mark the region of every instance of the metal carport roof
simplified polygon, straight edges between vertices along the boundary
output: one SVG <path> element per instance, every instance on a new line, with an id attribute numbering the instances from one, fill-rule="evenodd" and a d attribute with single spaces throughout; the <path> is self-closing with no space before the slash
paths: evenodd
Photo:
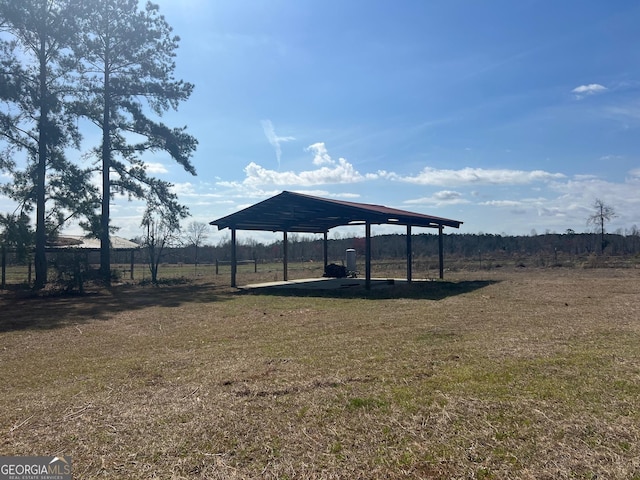
<path id="1" fill-rule="evenodd" d="M 445 226 L 457 228 L 464 222 L 375 205 L 335 200 L 286 191 L 235 213 L 209 223 L 221 229 L 228 228 L 235 230 L 252 230 L 290 232 L 325 233 L 332 228 L 352 224 L 390 224 L 434 228 Z"/>

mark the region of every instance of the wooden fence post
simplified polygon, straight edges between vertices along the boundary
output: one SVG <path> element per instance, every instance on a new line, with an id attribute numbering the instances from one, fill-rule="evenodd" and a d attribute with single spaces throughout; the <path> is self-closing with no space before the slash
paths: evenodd
<path id="1" fill-rule="evenodd" d="M 5 290 L 6 284 L 6 249 L 4 245 L 2 245 L 1 250 L 1 288 Z"/>
<path id="2" fill-rule="evenodd" d="M 130 280 L 134 280 L 134 258 L 135 252 L 132 248 L 130 256 Z"/>

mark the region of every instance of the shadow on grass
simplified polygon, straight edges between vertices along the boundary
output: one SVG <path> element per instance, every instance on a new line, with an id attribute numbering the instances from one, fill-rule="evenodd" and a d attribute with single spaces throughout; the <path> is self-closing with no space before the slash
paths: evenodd
<path id="1" fill-rule="evenodd" d="M 374 286 L 368 291 L 363 284 L 355 284 L 340 288 L 329 289 L 315 288 L 292 288 L 285 286 L 276 286 L 257 287 L 241 292 L 241 294 L 256 295 L 282 296 L 315 297 L 382 300 L 400 298 L 435 300 L 441 300 L 448 297 L 468 293 L 499 282 L 495 280 L 478 280 L 474 281 L 441 281 L 383 284 Z"/>
<path id="2" fill-rule="evenodd" d="M 230 298 L 228 289 L 220 288 L 212 284 L 184 284 L 165 286 L 146 286 L 126 284 L 106 289 L 101 289 L 81 294 L 54 292 L 34 294 L 30 291 L 5 292 L 0 297 L 0 333 L 5 332 L 32 329 L 53 329 L 71 324 L 84 323 L 96 320 L 106 320 L 121 312 L 138 310 L 150 307 L 176 307 L 188 303 L 210 303 Z"/>

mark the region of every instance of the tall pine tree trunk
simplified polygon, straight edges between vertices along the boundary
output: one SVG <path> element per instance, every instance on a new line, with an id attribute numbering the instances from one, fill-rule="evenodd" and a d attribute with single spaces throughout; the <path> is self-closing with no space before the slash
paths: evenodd
<path id="1" fill-rule="evenodd" d="M 35 181 L 36 189 L 36 227 L 35 250 L 35 282 L 34 287 L 38 289 L 42 288 L 47 282 L 46 237 L 45 210 L 45 182 L 48 146 L 49 113 L 48 108 L 48 92 L 46 80 L 46 45 L 44 35 L 40 42 L 40 47 L 39 58 L 40 62 L 39 81 L 39 102 L 40 114 L 38 130 L 38 159 L 36 169 L 36 177 Z"/>
<path id="2" fill-rule="evenodd" d="M 110 128 L 110 113 L 109 76 L 107 69 L 104 76 L 104 101 L 103 124 L 102 155 L 102 188 L 101 223 L 100 237 L 101 242 L 100 253 L 100 268 L 103 281 L 106 286 L 110 286 L 111 280 L 110 257 L 110 234 L 109 230 L 110 216 L 110 169 L 111 151 Z"/>

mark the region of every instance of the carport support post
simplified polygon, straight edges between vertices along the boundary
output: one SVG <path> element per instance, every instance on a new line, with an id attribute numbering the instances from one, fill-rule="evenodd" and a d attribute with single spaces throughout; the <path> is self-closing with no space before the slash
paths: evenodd
<path id="1" fill-rule="evenodd" d="M 371 224 L 367 221 L 365 228 L 365 237 L 366 235 L 365 244 L 365 261 L 366 265 L 365 267 L 366 275 L 365 286 L 368 291 L 371 287 Z"/>
<path id="2" fill-rule="evenodd" d="M 411 238 L 412 232 L 411 225 L 407 225 L 407 231 L 406 235 L 407 237 L 406 242 L 407 242 L 406 246 L 407 264 L 407 281 L 410 282 L 412 281 L 412 236 Z"/>
<path id="3" fill-rule="evenodd" d="M 283 233 L 283 279 L 284 281 L 288 281 L 288 236 L 286 231 L 284 232 Z"/>
<path id="4" fill-rule="evenodd" d="M 442 279 L 444 278 L 444 264 L 443 241 L 443 226 L 439 224 L 439 278 Z"/>
<path id="5" fill-rule="evenodd" d="M 231 287 L 236 287 L 237 260 L 236 255 L 236 230 L 232 228 L 231 231 Z"/>
<path id="6" fill-rule="evenodd" d="M 324 232 L 323 252 L 324 262 L 324 268 L 323 272 L 326 271 L 326 268 L 328 264 L 328 232 Z"/>

